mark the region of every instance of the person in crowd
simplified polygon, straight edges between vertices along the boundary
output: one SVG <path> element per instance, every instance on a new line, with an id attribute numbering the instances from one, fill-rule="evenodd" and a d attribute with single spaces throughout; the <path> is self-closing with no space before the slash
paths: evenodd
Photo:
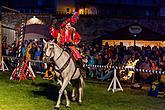
<path id="1" fill-rule="evenodd" d="M 102 77 L 98 79 L 105 81 L 106 80 L 107 80 L 112 76 L 113 72 L 112 68 L 111 67 L 113 63 L 111 58 L 110 57 L 106 66 L 109 67 L 104 69 L 105 75 Z"/>
<path id="2" fill-rule="evenodd" d="M 37 50 L 36 44 L 33 42 L 32 44 L 32 48 L 30 49 L 31 59 L 34 60 L 34 57 L 35 53 Z"/>
<path id="3" fill-rule="evenodd" d="M 27 49 L 26 50 L 26 60 L 31 60 L 31 52 L 30 51 L 32 47 L 32 43 L 30 42 L 28 45 Z"/>
<path id="4" fill-rule="evenodd" d="M 41 50 L 39 46 L 37 46 L 37 49 L 34 54 L 34 60 L 40 60 L 41 58 L 40 59 L 41 54 Z"/>
<path id="5" fill-rule="evenodd" d="M 6 42 L 3 42 L 2 45 L 2 55 L 8 55 L 9 52 L 8 51 L 9 47 L 8 49 L 8 46 Z"/>
<path id="6" fill-rule="evenodd" d="M 150 64 L 148 56 L 144 56 L 144 57 L 141 64 L 139 65 L 139 69 L 143 69 L 150 70 Z M 140 78 L 142 83 L 148 82 L 147 79 L 149 76 L 149 74 L 142 71 L 140 73 Z"/>
<path id="7" fill-rule="evenodd" d="M 102 65 L 102 56 L 99 52 L 98 56 L 96 53 L 95 60 L 95 64 L 98 65 Z M 96 76 L 98 80 L 100 77 L 103 77 L 103 69 L 101 68 L 96 68 Z"/>
<path id="8" fill-rule="evenodd" d="M 125 65 L 127 63 L 129 56 L 128 54 L 125 54 L 122 60 L 122 64 Z"/>
<path id="9" fill-rule="evenodd" d="M 88 61 L 88 65 L 94 65 L 95 64 L 95 60 L 94 55 L 91 54 L 89 60 Z M 89 68 L 89 78 L 94 78 L 94 74 L 95 76 L 94 72 L 95 68 Z"/>
<path id="10" fill-rule="evenodd" d="M 158 74 L 150 73 L 149 74 L 149 78 L 150 82 L 149 80 L 150 83 L 154 82 L 154 81 L 159 79 L 159 75 Z M 153 70 L 159 70 L 158 65 L 157 66 L 156 62 L 151 59 L 150 60 L 150 69 Z"/>
<path id="11" fill-rule="evenodd" d="M 34 60 L 41 60 L 41 50 L 39 46 L 37 46 L 37 49 L 34 54 Z M 36 65 L 36 70 L 42 71 L 40 70 L 42 70 L 41 65 L 41 63 L 40 62 L 36 63 L 35 67 Z"/>
<path id="12" fill-rule="evenodd" d="M 26 51 L 24 43 L 22 46 L 22 52 L 21 50 L 23 58 L 24 59 L 26 59 Z"/>

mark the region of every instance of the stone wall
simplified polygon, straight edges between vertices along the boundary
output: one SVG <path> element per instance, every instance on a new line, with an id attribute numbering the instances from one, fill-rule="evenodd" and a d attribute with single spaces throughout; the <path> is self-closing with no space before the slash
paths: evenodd
<path id="1" fill-rule="evenodd" d="M 145 27 L 161 34 L 161 35 L 165 35 L 165 19 L 159 19 L 155 18 L 151 19 L 147 18 L 140 18 L 136 19 L 132 18 L 108 18 L 96 17 L 92 16 L 88 17 L 84 16 L 85 17 L 80 17 L 80 21 L 79 19 L 77 26 L 76 24 L 76 29 L 77 29 L 84 39 L 84 40 L 89 39 L 91 39 L 99 37 L 103 35 L 108 32 L 110 32 L 109 33 L 124 27 L 134 23 L 137 23 Z"/>
<path id="2" fill-rule="evenodd" d="M 82 41 L 89 41 L 96 38 L 104 35 L 107 33 L 109 33 L 124 27 L 134 23 L 137 23 L 143 26 L 161 34 L 161 35 L 165 35 L 165 19 L 163 18 L 134 18 L 130 17 L 118 18 L 113 18 L 96 16 L 92 15 L 90 16 L 80 15 L 78 23 L 76 24 L 76 28 L 82 37 Z M 2 24 L 10 25 L 10 27 L 15 28 L 19 27 L 19 26 L 21 23 L 21 19 L 22 15 L 21 14 L 15 15 L 3 14 L 2 17 Z M 54 17 L 50 15 L 43 14 L 37 14 L 36 17 L 37 17 L 43 21 L 46 25 L 51 26 L 51 20 L 54 18 L 58 19 L 58 21 L 63 21 L 67 18 L 71 16 L 72 15 L 59 15 Z M 26 16 L 28 20 L 30 18 L 36 14 L 29 14 Z"/>

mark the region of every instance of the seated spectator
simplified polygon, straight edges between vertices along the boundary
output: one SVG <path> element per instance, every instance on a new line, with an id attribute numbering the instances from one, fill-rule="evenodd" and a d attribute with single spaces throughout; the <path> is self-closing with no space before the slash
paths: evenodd
<path id="1" fill-rule="evenodd" d="M 105 68 L 104 73 L 105 71 L 105 75 L 102 77 L 98 79 L 100 79 L 104 81 L 109 79 L 112 75 L 113 73 L 113 69 L 111 67 L 113 63 L 112 64 L 112 59 L 109 59 L 108 62 L 107 66 L 106 64 L 107 68 Z"/>
<path id="2" fill-rule="evenodd" d="M 155 82 L 153 81 L 158 80 L 159 76 L 158 74 L 150 73 L 149 72 L 150 76 L 149 77 L 150 83 Z M 153 70 L 159 70 L 158 66 L 157 66 L 155 61 L 151 60 L 150 61 L 151 65 L 150 69 Z"/>

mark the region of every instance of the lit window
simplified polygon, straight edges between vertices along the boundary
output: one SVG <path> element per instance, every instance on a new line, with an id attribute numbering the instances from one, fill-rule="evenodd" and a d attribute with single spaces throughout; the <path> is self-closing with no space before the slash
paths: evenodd
<path id="1" fill-rule="evenodd" d="M 88 10 L 84 10 L 86 11 L 85 14 L 88 14 Z"/>
<path id="2" fill-rule="evenodd" d="M 83 14 L 83 9 L 79 9 L 79 13 L 82 14 Z"/>

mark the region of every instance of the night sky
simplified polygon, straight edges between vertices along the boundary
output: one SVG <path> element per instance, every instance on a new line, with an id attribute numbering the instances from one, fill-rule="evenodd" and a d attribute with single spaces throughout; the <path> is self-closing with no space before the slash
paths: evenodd
<path id="1" fill-rule="evenodd" d="M 2 5 L 7 6 L 12 8 L 23 7 L 35 7 L 35 5 L 36 5 L 40 6 L 44 4 L 46 6 L 51 6 L 52 1 L 55 1 L 53 0 L 2 0 Z M 112 4 L 121 4 L 134 5 L 136 3 L 138 5 L 143 5 L 148 6 L 157 5 L 161 4 L 161 5 L 165 3 L 165 0 L 92 0 L 96 2 L 96 3 L 105 4 L 109 3 Z M 66 0 L 68 1 L 70 0 Z M 85 0 L 87 1 L 89 0 Z"/>

